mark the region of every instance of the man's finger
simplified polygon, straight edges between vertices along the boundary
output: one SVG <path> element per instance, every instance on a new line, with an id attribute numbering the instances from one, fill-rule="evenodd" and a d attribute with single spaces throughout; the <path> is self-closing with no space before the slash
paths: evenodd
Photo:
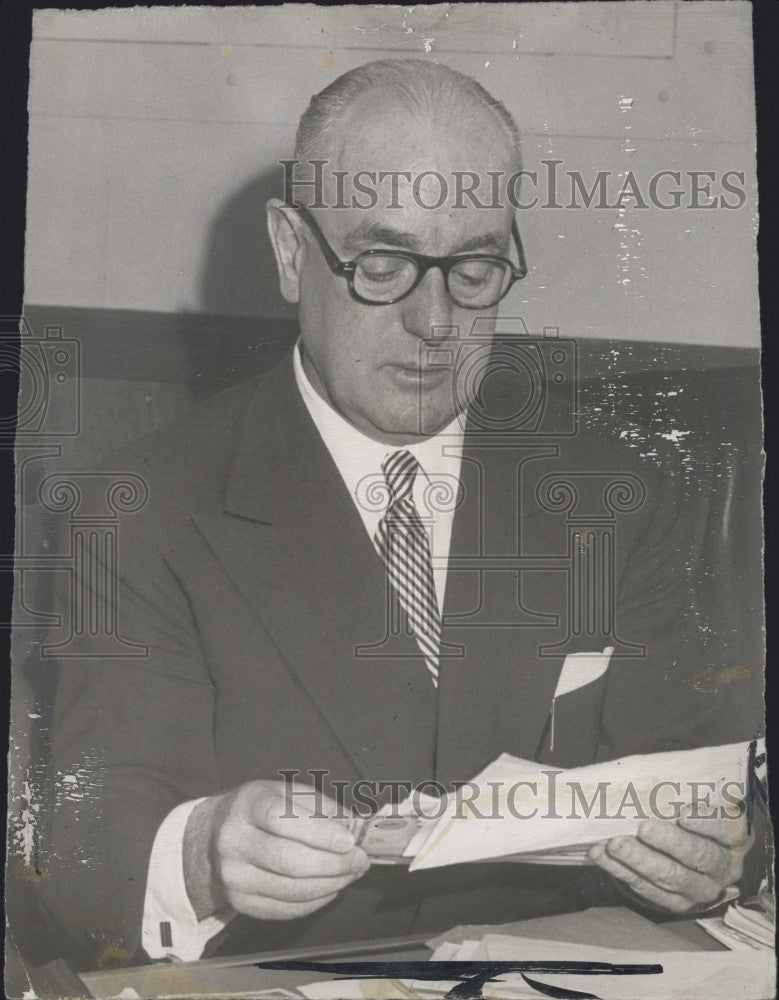
<path id="1" fill-rule="evenodd" d="M 589 859 L 607 872 L 624 883 L 636 893 L 650 902 L 671 912 L 680 913 L 688 912 L 692 905 L 691 901 L 678 893 L 663 890 L 614 858 L 607 853 L 603 845 L 595 845 L 588 853 Z"/>
<path id="2" fill-rule="evenodd" d="M 752 836 L 747 831 L 746 816 L 735 818 L 707 818 L 700 816 L 696 818 L 683 813 L 679 818 L 678 825 L 684 829 L 710 839 L 729 849 L 741 847 L 751 840 Z"/>
<path id="3" fill-rule="evenodd" d="M 350 816 L 348 811 L 333 799 L 320 791 L 307 785 L 297 784 L 290 786 L 280 782 L 264 782 L 269 791 L 280 798 L 284 804 L 281 812 L 288 816 L 312 816 L 331 819 L 343 823 L 348 823 Z"/>
<path id="4" fill-rule="evenodd" d="M 265 831 L 249 829 L 246 836 L 242 838 L 238 854 L 239 858 L 257 869 L 271 871 L 290 878 L 331 877 L 360 874 L 369 867 L 367 855 L 360 847 L 344 853 L 319 849 L 289 838 L 278 837 Z"/>
<path id="5" fill-rule="evenodd" d="M 355 846 L 355 838 L 347 828 L 333 819 L 314 814 L 312 808 L 299 810 L 296 803 L 288 804 L 282 795 L 274 794 L 264 794 L 260 792 L 253 801 L 250 816 L 255 826 L 279 837 L 305 844 L 323 851 L 332 851 L 340 854 L 350 852 Z"/>
<path id="6" fill-rule="evenodd" d="M 228 892 L 239 892 L 246 895 L 260 896 L 291 903 L 305 903 L 338 893 L 358 877 L 361 872 L 351 872 L 344 876 L 293 878 L 236 862 L 228 862 L 222 868 L 221 877 Z"/>
<path id="7" fill-rule="evenodd" d="M 322 908 L 335 899 L 335 895 L 328 896 L 303 903 L 293 903 L 236 892 L 230 896 L 230 904 L 237 912 L 242 913 L 259 920 L 288 920 L 297 919 L 308 915 Z"/>
<path id="8" fill-rule="evenodd" d="M 672 823 L 666 822 L 644 821 L 638 829 L 638 838 L 650 848 L 662 852 L 676 860 L 688 869 L 708 876 L 719 884 L 723 885 L 730 881 L 737 869 L 733 851 L 728 850 L 716 841 L 684 829 Z"/>
<path id="9" fill-rule="evenodd" d="M 718 899 L 722 892 L 722 886 L 707 876 L 689 869 L 664 853 L 651 849 L 633 837 L 619 837 L 611 839 L 605 846 L 606 854 L 661 890 L 680 895 L 695 904 L 708 903 Z"/>

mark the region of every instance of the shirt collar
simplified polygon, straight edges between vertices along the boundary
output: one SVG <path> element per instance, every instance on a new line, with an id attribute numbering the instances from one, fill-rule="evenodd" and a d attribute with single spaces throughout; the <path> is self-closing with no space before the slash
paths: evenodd
<path id="1" fill-rule="evenodd" d="M 402 447 L 414 455 L 428 479 L 444 473 L 459 478 L 463 438 L 463 419 L 458 416 L 437 435 L 403 446 L 392 446 L 374 440 L 351 424 L 317 393 L 303 370 L 299 340 L 294 349 L 293 363 L 296 382 L 310 415 L 344 480 L 351 495 L 356 498 L 358 485 L 368 476 L 374 481 L 385 457 Z"/>

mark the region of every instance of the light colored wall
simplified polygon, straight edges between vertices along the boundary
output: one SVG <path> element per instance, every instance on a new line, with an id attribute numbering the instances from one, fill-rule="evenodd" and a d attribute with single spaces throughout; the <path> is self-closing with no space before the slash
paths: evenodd
<path id="1" fill-rule="evenodd" d="M 283 315 L 264 229 L 263 199 L 279 193 L 274 164 L 291 153 L 295 125 L 310 96 L 351 66 L 396 52 L 440 61 L 473 75 L 510 106 L 523 132 L 525 168 L 543 171 L 542 159 L 563 160 L 560 170 L 634 172 L 644 186 L 657 170 L 743 170 L 750 199 L 740 210 L 534 209 L 518 213 L 532 271 L 505 302 L 505 315 L 523 315 L 531 330 L 557 324 L 565 335 L 753 346 L 758 343 L 754 201 L 755 182 L 750 10 L 746 3 L 462 4 L 422 7 L 144 8 L 92 12 L 36 10 L 31 60 L 30 139 L 26 297 L 28 303 L 165 311 L 206 311 L 239 315 Z"/>

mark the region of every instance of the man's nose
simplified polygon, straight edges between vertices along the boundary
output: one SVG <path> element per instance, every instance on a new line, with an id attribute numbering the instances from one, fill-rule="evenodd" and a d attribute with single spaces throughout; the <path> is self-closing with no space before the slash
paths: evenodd
<path id="1" fill-rule="evenodd" d="M 403 308 L 403 325 L 406 330 L 419 338 L 427 340 L 435 337 L 435 327 L 451 327 L 452 319 L 452 303 L 447 291 L 442 271 L 437 266 L 429 269 L 416 289 L 401 304 Z"/>

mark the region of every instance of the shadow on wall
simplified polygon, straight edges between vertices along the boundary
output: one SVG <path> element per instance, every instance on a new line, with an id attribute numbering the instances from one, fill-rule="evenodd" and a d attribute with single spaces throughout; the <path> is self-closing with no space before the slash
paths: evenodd
<path id="1" fill-rule="evenodd" d="M 202 311 L 210 315 L 257 316 L 273 320 L 293 320 L 296 314 L 295 308 L 284 301 L 279 291 L 275 259 L 266 228 L 265 205 L 269 198 L 283 197 L 283 175 L 281 166 L 277 165 L 258 175 L 229 196 L 219 208 L 210 226 L 200 274 L 200 301 Z"/>
<path id="2" fill-rule="evenodd" d="M 278 164 L 259 173 L 232 193 L 217 207 L 205 240 L 199 276 L 199 309 L 183 310 L 175 316 L 173 333 L 162 347 L 158 335 L 155 348 L 159 363 L 164 360 L 176 380 L 185 382 L 197 398 L 270 368 L 283 356 L 297 335 L 297 309 L 282 298 L 279 288 L 275 258 L 267 231 L 265 206 L 268 199 L 283 196 L 283 172 Z"/>

